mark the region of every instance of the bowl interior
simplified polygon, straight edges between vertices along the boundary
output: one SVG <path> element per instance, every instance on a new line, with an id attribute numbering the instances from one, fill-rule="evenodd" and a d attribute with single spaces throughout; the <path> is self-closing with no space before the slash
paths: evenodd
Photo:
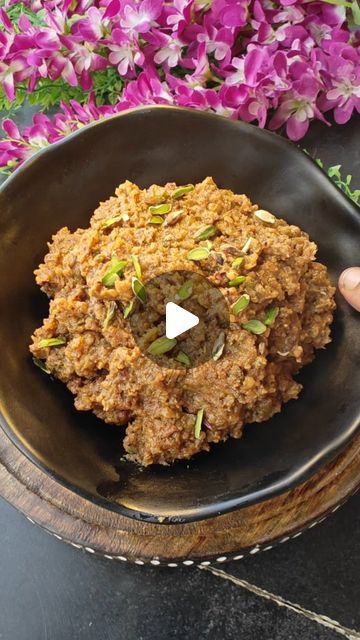
<path id="1" fill-rule="evenodd" d="M 19 447 L 39 465 L 75 491 L 129 516 L 156 520 L 160 516 L 167 522 L 196 520 L 252 503 L 285 490 L 302 481 L 345 446 L 359 425 L 360 351 L 359 319 L 342 299 L 338 298 L 332 342 L 299 377 L 304 387 L 299 399 L 286 405 L 281 413 L 265 423 L 247 427 L 244 439 L 214 446 L 210 454 L 200 454 L 189 462 L 142 470 L 130 463 L 119 461 L 123 452 L 121 428 L 108 426 L 88 413 L 79 413 L 74 409 L 72 397 L 62 384 L 49 378 L 34 367 L 28 352 L 29 337 L 47 313 L 48 301 L 35 285 L 33 271 L 45 254 L 47 241 L 62 225 L 74 229 L 86 225 L 98 202 L 107 198 L 122 181 L 129 179 L 142 187 L 174 180 L 179 184 L 199 181 L 211 175 L 219 186 L 248 194 L 253 201 L 306 230 L 319 247 L 319 260 L 327 265 L 334 283 L 343 268 L 357 263 L 360 234 L 360 216 L 355 206 L 343 196 L 308 157 L 283 139 L 248 125 L 193 111 L 158 107 L 135 110 L 89 127 L 36 156 L 6 182 L 0 191 L 0 299 L 1 317 L 0 406 L 2 426 Z"/>

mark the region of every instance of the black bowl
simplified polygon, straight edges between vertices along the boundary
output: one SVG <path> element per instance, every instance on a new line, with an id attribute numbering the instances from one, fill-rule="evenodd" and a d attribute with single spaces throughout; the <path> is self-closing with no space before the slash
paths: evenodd
<path id="1" fill-rule="evenodd" d="M 343 269 L 358 262 L 360 231 L 360 212 L 305 154 L 280 137 L 249 125 L 198 112 L 166 107 L 147 107 L 119 115 L 87 127 L 36 155 L 11 176 L 0 190 L 0 293 L 1 325 L 0 402 L 2 427 L 19 448 L 38 465 L 71 489 L 104 506 L 132 517 L 156 521 L 161 516 L 167 522 L 198 520 L 271 497 L 305 480 L 346 445 L 359 427 L 360 351 L 359 317 L 339 296 L 333 331 L 333 341 L 299 376 L 305 387 L 299 399 L 286 405 L 281 413 L 267 422 L 247 428 L 243 439 L 215 446 L 209 454 L 198 455 L 189 462 L 144 469 L 120 460 L 122 453 L 122 431 L 74 409 L 72 397 L 62 384 L 52 380 L 34 367 L 28 352 L 29 337 L 47 313 L 48 302 L 35 285 L 33 271 L 46 253 L 46 243 L 54 232 L 66 225 L 73 229 L 87 225 L 90 216 L 100 200 L 106 199 L 123 180 L 130 179 L 142 187 L 174 180 L 179 184 L 198 181 L 212 175 L 219 186 L 248 194 L 253 201 L 306 230 L 319 247 L 319 259 L 327 265 L 334 284 Z"/>

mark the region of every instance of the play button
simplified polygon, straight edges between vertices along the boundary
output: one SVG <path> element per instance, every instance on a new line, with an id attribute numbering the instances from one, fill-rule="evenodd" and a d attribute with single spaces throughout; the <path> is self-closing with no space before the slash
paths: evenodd
<path id="1" fill-rule="evenodd" d="M 176 338 L 199 324 L 199 317 L 176 304 L 172 302 L 168 302 L 166 305 L 166 336 L 168 339 L 172 339 Z"/>
<path id="2" fill-rule="evenodd" d="M 158 366 L 183 370 L 196 367 L 209 360 L 216 361 L 220 353 L 226 352 L 226 335 L 229 324 L 229 316 L 228 303 L 218 287 L 207 278 L 194 271 L 177 270 L 163 273 L 151 279 L 138 282 L 137 289 L 133 287 L 135 297 L 131 303 L 124 311 L 125 317 L 129 323 L 134 340 L 144 356 L 154 361 Z"/>

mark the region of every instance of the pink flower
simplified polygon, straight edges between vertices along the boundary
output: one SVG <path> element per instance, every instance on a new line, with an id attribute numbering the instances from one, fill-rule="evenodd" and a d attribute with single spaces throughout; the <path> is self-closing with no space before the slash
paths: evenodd
<path id="1" fill-rule="evenodd" d="M 144 63 L 145 57 L 138 44 L 137 40 L 130 37 L 122 30 L 117 28 L 112 33 L 112 38 L 108 45 L 110 52 L 109 59 L 110 63 L 117 66 L 118 71 L 121 76 L 127 75 L 129 70 L 133 72 L 135 71 L 135 65 L 142 66 Z"/>
<path id="2" fill-rule="evenodd" d="M 320 86 L 319 82 L 312 76 L 299 74 L 299 79 L 295 80 L 291 91 L 285 93 L 280 102 L 280 106 L 271 120 L 268 127 L 273 130 L 278 128 L 286 123 L 286 133 L 291 140 L 297 141 L 305 135 L 309 127 L 309 120 L 316 117 L 326 122 L 316 105 L 316 100 Z"/>
<path id="3" fill-rule="evenodd" d="M 26 71 L 27 67 L 25 59 L 18 58 L 7 64 L 0 61 L 0 81 L 7 97 L 11 101 L 15 99 L 15 76 L 21 72 Z"/>
<path id="4" fill-rule="evenodd" d="M 162 7 L 162 0 L 143 0 L 138 5 L 126 4 L 123 11 L 123 16 L 120 20 L 121 27 L 130 32 L 144 33 L 148 32 L 155 23 L 156 18 L 160 15 Z"/>

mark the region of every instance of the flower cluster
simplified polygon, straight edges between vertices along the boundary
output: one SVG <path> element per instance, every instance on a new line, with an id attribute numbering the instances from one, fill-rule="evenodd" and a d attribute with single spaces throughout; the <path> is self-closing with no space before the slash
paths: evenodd
<path id="1" fill-rule="evenodd" d="M 340 0 L 180 0 L 30 0 L 19 2 L 6 0 L 0 11 L 0 85 L 9 103 L 16 102 L 21 91 L 32 97 L 41 90 L 51 92 L 51 83 L 67 87 L 69 99 L 61 104 L 61 111 L 52 118 L 40 113 L 35 116 L 33 124 L 21 133 L 11 119 L 4 120 L 3 127 L 8 137 L 0 143 L 0 165 L 11 169 L 40 147 L 57 140 L 86 123 L 130 107 L 147 104 L 171 104 L 207 110 L 276 130 L 284 125 L 288 137 L 296 141 L 304 136 L 313 118 L 326 122 L 325 113 L 332 110 L 336 123 L 346 123 L 356 109 L 360 113 L 360 19 L 357 0 L 352 3 Z M 110 83 L 104 90 L 103 78 Z"/>

